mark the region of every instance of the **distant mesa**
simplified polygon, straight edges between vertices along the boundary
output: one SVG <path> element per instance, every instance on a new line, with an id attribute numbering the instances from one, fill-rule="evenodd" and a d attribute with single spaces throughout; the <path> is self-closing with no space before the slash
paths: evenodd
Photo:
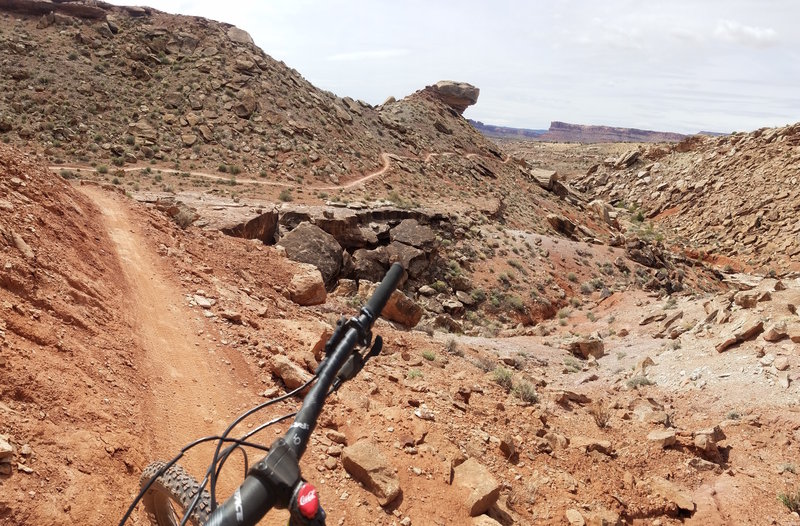
<path id="1" fill-rule="evenodd" d="M 440 81 L 432 86 L 428 86 L 424 89 L 430 92 L 445 104 L 456 110 L 459 114 L 463 114 L 467 107 L 473 105 L 477 102 L 480 91 L 478 88 L 468 83 L 452 81 Z"/>
<path id="2" fill-rule="evenodd" d="M 678 142 L 686 138 L 684 134 L 618 127 L 572 124 L 556 121 L 552 121 L 548 131 L 537 139 L 544 141 L 563 141 L 592 143 L 593 142 Z"/>
<path id="3" fill-rule="evenodd" d="M 495 138 L 516 139 L 524 138 L 530 140 L 556 142 L 598 143 L 617 142 L 678 142 L 689 136 L 678 133 L 646 130 L 619 127 L 573 124 L 557 121 L 552 121 L 548 130 L 514 128 L 488 125 L 478 121 L 470 121 L 473 126 L 484 135 Z"/>

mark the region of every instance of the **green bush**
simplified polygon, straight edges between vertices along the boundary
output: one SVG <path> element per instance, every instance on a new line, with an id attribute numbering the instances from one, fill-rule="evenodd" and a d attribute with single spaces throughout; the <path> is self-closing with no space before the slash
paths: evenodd
<path id="1" fill-rule="evenodd" d="M 509 294 L 504 297 L 507 306 L 519 312 L 525 312 L 525 306 L 524 301 L 520 297 L 513 294 Z"/>
<path id="2" fill-rule="evenodd" d="M 483 290 L 479 288 L 480 289 L 475 289 L 471 292 L 471 296 L 473 300 L 477 303 L 479 303 L 483 302 L 486 298 L 486 294 Z"/>
<path id="3" fill-rule="evenodd" d="M 279 200 L 283 202 L 288 202 L 293 200 L 293 197 L 290 190 L 291 189 L 285 188 L 280 192 L 279 196 Z"/>
<path id="4" fill-rule="evenodd" d="M 492 380 L 497 383 L 507 391 L 511 390 L 513 386 L 512 379 L 512 375 L 511 371 L 499 365 L 493 372 L 492 376 Z"/>
<path id="5" fill-rule="evenodd" d="M 438 280 L 431 284 L 431 288 L 440 293 L 448 292 L 449 288 L 447 284 L 440 280 Z"/>
<path id="6" fill-rule="evenodd" d="M 423 351 L 422 354 L 423 358 L 424 358 L 429 361 L 434 361 L 436 357 L 435 353 L 431 351 Z"/>
<path id="7" fill-rule="evenodd" d="M 800 488 L 796 492 L 792 493 L 780 493 L 778 496 L 778 500 L 792 512 L 800 513 Z"/>
<path id="8" fill-rule="evenodd" d="M 531 405 L 538 403 L 539 399 L 534 386 L 528 382 L 524 381 L 519 381 L 512 389 L 513 394 L 519 398 L 524 402 Z"/>

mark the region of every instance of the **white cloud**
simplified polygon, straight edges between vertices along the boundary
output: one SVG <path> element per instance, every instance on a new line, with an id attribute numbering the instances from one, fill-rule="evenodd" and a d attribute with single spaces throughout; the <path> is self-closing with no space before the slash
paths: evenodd
<path id="1" fill-rule="evenodd" d="M 717 24 L 714 34 L 717 38 L 724 40 L 738 43 L 743 45 L 761 48 L 769 47 L 775 45 L 778 41 L 778 33 L 772 28 L 746 26 L 735 21 L 727 20 L 720 20 Z"/>
<path id="2" fill-rule="evenodd" d="M 377 50 L 361 51 L 335 54 L 327 57 L 327 60 L 334 61 L 351 61 L 374 60 L 379 60 L 404 56 L 408 55 L 411 52 L 407 49 L 385 49 L 381 50 Z"/>

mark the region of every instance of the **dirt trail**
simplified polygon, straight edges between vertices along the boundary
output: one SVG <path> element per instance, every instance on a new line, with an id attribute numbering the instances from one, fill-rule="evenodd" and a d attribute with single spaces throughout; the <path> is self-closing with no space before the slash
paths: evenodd
<path id="1" fill-rule="evenodd" d="M 304 187 L 308 190 L 319 190 L 332 191 L 352 188 L 365 183 L 385 173 L 391 167 L 391 160 L 396 159 L 420 160 L 414 157 L 405 157 L 383 152 L 379 155 L 383 163 L 381 168 L 373 172 L 364 175 L 346 183 L 335 185 L 308 185 Z M 124 172 L 131 172 L 143 170 L 147 168 L 165 173 L 175 174 L 180 173 L 187 173 L 192 176 L 196 176 L 216 180 L 229 180 L 231 176 L 224 176 L 198 171 L 188 171 L 168 168 L 148 166 L 133 166 L 120 169 Z M 236 178 L 237 183 L 243 183 L 286 188 L 297 186 L 293 183 L 286 183 L 245 178 Z M 97 172 L 97 168 L 74 165 L 57 165 L 48 167 L 51 171 L 70 170 L 76 170 L 92 172 Z M 444 157 L 457 155 L 457 152 L 444 152 L 440 153 L 429 153 L 424 157 L 423 162 L 428 163 L 432 158 L 437 156 Z M 470 160 L 481 156 L 475 153 L 465 154 Z M 506 164 L 511 160 L 512 156 L 507 156 L 500 164 Z"/>
<path id="2" fill-rule="evenodd" d="M 97 188 L 81 187 L 82 191 L 90 197 L 102 211 L 104 223 L 116 247 L 129 289 L 130 318 L 144 353 L 137 362 L 147 382 L 143 387 L 150 399 L 145 417 L 150 420 L 150 442 L 154 459 L 172 457 L 185 444 L 198 437 L 221 432 L 224 426 L 253 395 L 245 386 L 250 378 L 237 378 L 223 360 L 237 360 L 236 356 L 222 356 L 208 350 L 209 344 L 197 334 L 205 322 L 183 304 L 181 290 L 170 281 L 161 261 L 145 238 L 137 232 L 136 225 L 121 198 Z M 233 363 L 240 374 L 249 375 L 240 359 Z M 198 468 L 203 461 L 198 458 Z"/>

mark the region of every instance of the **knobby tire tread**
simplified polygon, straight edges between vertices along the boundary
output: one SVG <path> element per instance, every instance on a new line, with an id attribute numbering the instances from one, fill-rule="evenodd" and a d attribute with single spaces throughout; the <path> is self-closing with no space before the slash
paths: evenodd
<path id="1" fill-rule="evenodd" d="M 199 484 L 194 477 L 187 472 L 179 464 L 175 464 L 153 483 L 143 497 L 143 504 L 150 523 L 154 526 L 176 526 L 180 523 L 184 510 L 190 505 L 198 491 Z M 206 523 L 211 509 L 210 502 L 210 494 L 204 490 L 198 503 L 190 516 L 189 522 L 195 526 L 201 526 Z M 160 470 L 164 467 L 165 462 L 153 462 L 145 468 L 140 479 L 141 488 Z M 178 522 L 174 522 L 170 502 L 175 503 L 175 514 Z"/>

